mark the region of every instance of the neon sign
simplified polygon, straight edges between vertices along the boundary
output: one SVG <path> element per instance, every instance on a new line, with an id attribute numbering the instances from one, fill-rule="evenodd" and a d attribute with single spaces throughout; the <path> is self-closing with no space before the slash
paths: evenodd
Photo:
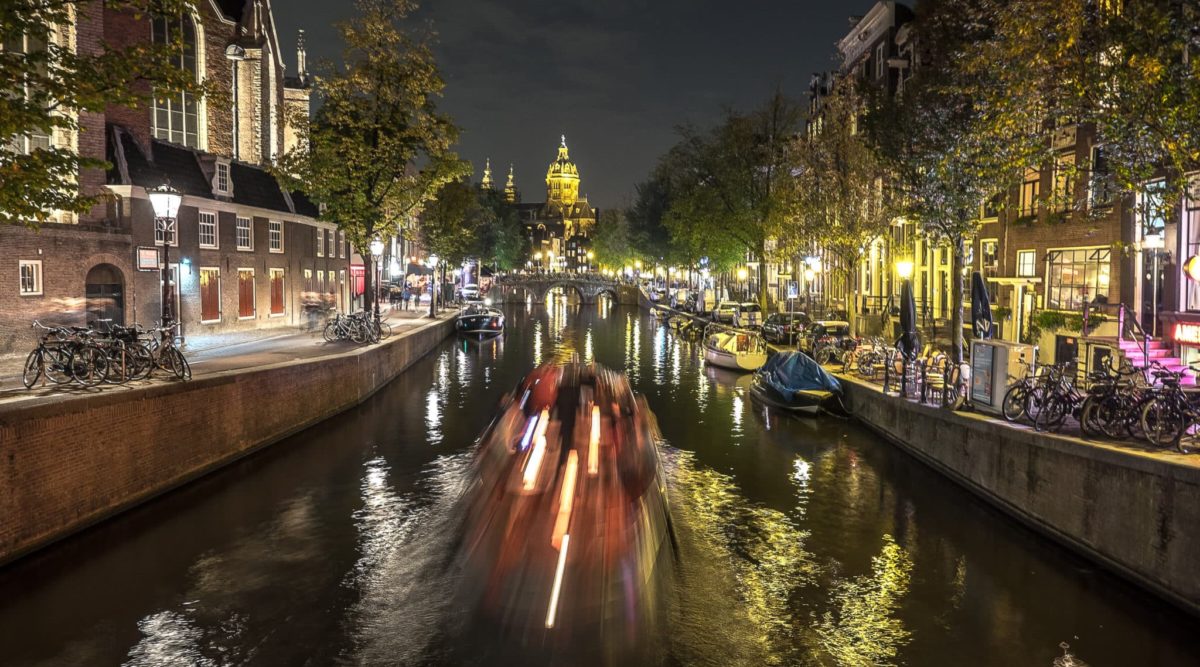
<path id="1" fill-rule="evenodd" d="M 1181 322 L 1175 324 L 1174 335 L 1175 342 L 1193 345 L 1200 345 L 1200 324 L 1183 323 Z"/>

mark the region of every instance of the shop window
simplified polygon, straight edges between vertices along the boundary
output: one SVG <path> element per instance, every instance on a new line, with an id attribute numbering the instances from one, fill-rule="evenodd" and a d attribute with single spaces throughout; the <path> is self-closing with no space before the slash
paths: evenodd
<path id="1" fill-rule="evenodd" d="M 1046 308 L 1054 310 L 1081 310 L 1084 303 L 1092 301 L 1099 294 L 1107 296 L 1109 285 L 1111 266 L 1111 253 L 1109 248 L 1080 248 L 1049 251 L 1047 255 L 1048 270 L 1046 292 Z"/>
<path id="2" fill-rule="evenodd" d="M 1187 243 L 1185 262 L 1200 254 L 1200 198 L 1188 198 L 1184 214 L 1184 220 L 1186 225 Z M 1186 289 L 1185 302 L 1185 310 L 1192 312 L 1200 312 L 1200 283 L 1185 274 Z"/>

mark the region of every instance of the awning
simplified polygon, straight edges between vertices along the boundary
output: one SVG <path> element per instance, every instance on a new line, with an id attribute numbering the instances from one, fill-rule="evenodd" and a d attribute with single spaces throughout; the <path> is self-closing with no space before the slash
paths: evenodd
<path id="1" fill-rule="evenodd" d="M 406 268 L 406 275 L 430 275 L 433 273 L 433 269 L 422 264 L 414 263 L 409 263 Z"/>

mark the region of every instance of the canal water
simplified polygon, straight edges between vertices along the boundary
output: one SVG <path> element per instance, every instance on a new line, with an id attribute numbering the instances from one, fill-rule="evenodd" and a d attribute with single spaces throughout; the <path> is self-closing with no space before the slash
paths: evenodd
<path id="1" fill-rule="evenodd" d="M 601 304 L 583 306 L 555 296 L 548 303 L 509 307 L 508 335 L 485 343 L 448 341 L 365 404 L 200 481 L 0 571 L 0 665 L 440 665 L 460 663 L 464 647 L 488 644 L 487 626 L 458 624 L 445 564 L 455 541 L 454 509 L 466 485 L 474 441 L 489 422 L 499 400 L 537 363 L 576 356 L 624 371 L 655 413 L 665 441 L 660 446 L 678 544 L 665 619 L 646 652 L 667 665 L 1200 665 L 1200 623 L 1026 530 L 854 423 L 831 418 L 810 420 L 772 414 L 750 400 L 747 377 L 704 367 L 697 343 L 677 339 L 638 309 Z M 503 664 L 481 656 L 471 664 Z"/>

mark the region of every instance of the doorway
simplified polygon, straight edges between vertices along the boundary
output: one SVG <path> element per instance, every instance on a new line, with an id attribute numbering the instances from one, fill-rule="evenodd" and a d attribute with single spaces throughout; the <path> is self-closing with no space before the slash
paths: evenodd
<path id="1" fill-rule="evenodd" d="M 120 269 L 110 264 L 98 264 L 86 274 L 85 283 L 86 321 L 90 327 L 99 323 L 106 325 L 124 325 L 124 281 Z"/>

